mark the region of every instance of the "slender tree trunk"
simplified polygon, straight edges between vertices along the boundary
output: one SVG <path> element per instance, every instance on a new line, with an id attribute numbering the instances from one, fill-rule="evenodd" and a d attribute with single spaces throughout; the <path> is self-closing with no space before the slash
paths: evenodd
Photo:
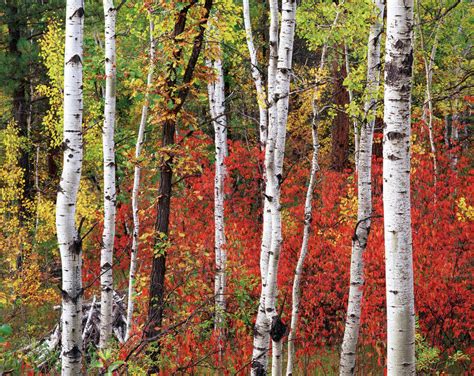
<path id="1" fill-rule="evenodd" d="M 295 351 L 296 332 L 299 315 L 301 274 L 302 276 L 304 262 L 307 254 L 312 218 L 312 197 L 316 180 L 316 175 L 319 170 L 318 157 L 319 144 L 318 137 L 318 131 L 320 119 L 320 110 L 318 102 L 318 87 L 316 87 L 313 94 L 313 98 L 312 107 L 313 111 L 312 126 L 312 142 L 313 150 L 309 183 L 305 201 L 304 224 L 302 244 L 300 254 L 295 271 L 292 293 L 292 311 L 288 342 L 288 357 L 286 374 L 289 376 L 293 374 Z M 327 36 L 322 48 L 318 74 L 322 74 L 325 67 L 328 48 L 328 42 L 329 36 L 337 24 L 340 14 L 340 10 L 338 10 L 331 26 L 331 29 Z M 341 6 L 344 2 L 345 1 L 341 1 Z"/>
<path id="2" fill-rule="evenodd" d="M 172 155 L 165 155 L 161 160 L 157 210 L 157 219 L 155 225 L 155 238 L 154 253 L 150 286 L 149 322 L 150 328 L 150 332 L 154 336 L 158 333 L 162 323 L 164 305 L 164 286 L 166 267 L 166 245 L 168 241 L 169 231 L 169 223 L 172 181 Z M 175 119 L 169 119 L 164 122 L 162 134 L 162 147 L 168 147 L 175 144 Z"/>
<path id="3" fill-rule="evenodd" d="M 148 111 L 150 103 L 150 90 L 153 78 L 155 53 L 154 25 L 153 21 L 150 21 L 150 45 L 149 56 L 150 60 L 147 78 L 147 91 L 145 95 L 145 102 L 142 108 L 141 120 L 140 120 L 135 151 L 135 158 L 134 179 L 132 193 L 133 230 L 133 234 L 131 254 L 128 291 L 127 318 L 127 325 L 125 337 L 125 342 L 129 338 L 133 320 L 134 302 L 134 292 L 135 277 L 137 265 L 137 258 L 139 247 L 140 224 L 139 219 L 139 200 L 140 178 L 141 168 L 139 159 L 140 159 L 142 147 L 144 142 L 144 135 L 146 126 Z"/>
<path id="4" fill-rule="evenodd" d="M 426 89 L 425 92 L 425 101 L 423 105 L 422 119 L 426 124 L 426 119 L 428 116 L 428 132 L 431 152 L 433 160 L 434 178 L 435 185 L 436 186 L 438 170 L 436 152 L 436 147 L 434 139 L 433 124 L 433 112 L 432 87 L 433 67 L 436 55 L 437 49 L 439 30 L 441 26 L 441 21 L 435 26 L 433 44 L 429 56 L 425 49 L 425 40 L 421 22 L 420 5 L 419 1 L 417 2 L 418 10 L 418 18 L 417 22 L 418 26 L 418 32 L 420 40 L 420 48 L 422 52 L 422 56 L 425 72 Z"/>
<path id="5" fill-rule="evenodd" d="M 265 292 L 265 311 L 267 318 L 271 323 L 270 335 L 272 339 L 272 375 L 279 376 L 282 372 L 282 339 L 286 332 L 286 327 L 282 322 L 276 308 L 278 267 L 280 254 L 283 241 L 281 227 L 281 208 L 280 199 L 283 176 L 283 166 L 286 136 L 286 126 L 288 114 L 289 97 L 293 47 L 295 26 L 296 1 L 284 0 L 282 4 L 281 27 L 278 48 L 278 58 L 276 76 L 276 84 L 273 96 L 276 103 L 276 119 L 271 119 L 271 121 L 277 120 L 272 127 L 272 140 L 268 141 L 274 143 L 273 161 L 265 161 L 272 192 L 270 201 L 272 217 L 272 235 Z"/>
<path id="6" fill-rule="evenodd" d="M 261 149 L 264 150 L 267 138 L 268 130 L 268 113 L 266 103 L 267 99 L 262 74 L 259 68 L 257 53 L 253 40 L 252 28 L 251 24 L 249 0 L 243 0 L 243 14 L 247 45 L 249 52 L 251 67 L 251 73 L 255 85 L 259 110 L 259 123 L 260 141 Z"/>
<path id="7" fill-rule="evenodd" d="M 215 157 L 214 204 L 215 244 L 215 260 L 216 264 L 215 285 L 215 306 L 214 327 L 218 335 L 218 348 L 220 360 L 222 358 L 224 349 L 225 333 L 225 321 L 226 301 L 225 297 L 226 279 L 226 265 L 227 255 L 225 247 L 224 200 L 224 187 L 226 170 L 224 161 L 227 150 L 227 131 L 226 133 L 227 124 L 225 112 L 225 94 L 224 75 L 221 58 L 222 54 L 220 45 L 218 47 L 218 58 L 214 61 L 208 61 L 207 64 L 209 68 L 213 69 L 216 75 L 216 79 L 208 84 L 208 92 L 210 108 L 215 134 Z"/>
<path id="8" fill-rule="evenodd" d="M 341 171 L 347 167 L 349 143 L 350 121 L 348 115 L 345 110 L 345 106 L 349 104 L 350 101 L 348 92 L 343 84 L 344 80 L 347 76 L 345 61 L 341 64 L 336 56 L 333 62 L 334 92 L 334 102 L 338 109 L 332 125 L 332 135 L 331 164 L 332 168 L 336 171 Z"/>
<path id="9" fill-rule="evenodd" d="M 301 249 L 295 272 L 292 293 L 292 311 L 290 329 L 288 341 L 288 358 L 286 375 L 289 376 L 293 374 L 295 346 L 297 324 L 298 320 L 300 301 L 300 285 L 303 269 L 304 262 L 307 254 L 312 220 L 312 201 L 313 193 L 316 181 L 316 175 L 319 170 L 318 157 L 318 151 L 319 147 L 318 136 L 319 112 L 315 104 L 314 109 L 312 127 L 312 143 L 313 149 L 310 176 L 305 202 L 304 221 L 303 237 Z"/>
<path id="10" fill-rule="evenodd" d="M 387 367 L 388 375 L 415 375 L 415 323 L 413 277 L 412 244 L 410 202 L 410 122 L 413 52 L 412 38 L 413 24 L 413 0 L 390 0 L 387 4 L 387 33 L 385 63 L 385 81 L 383 155 L 383 190 L 386 275 L 387 315 Z"/>
<path id="11" fill-rule="evenodd" d="M 273 172 L 275 142 L 276 132 L 277 107 L 274 94 L 276 89 L 276 76 L 278 56 L 278 22 L 279 16 L 277 0 L 270 0 L 269 54 L 268 73 L 268 96 L 266 100 L 270 104 L 267 113 L 267 127 L 265 147 L 264 179 L 265 185 L 263 217 L 263 227 L 260 258 L 260 268 L 262 284 L 258 310 L 254 330 L 254 335 L 252 359 L 251 374 L 256 375 L 266 374 L 268 365 L 268 356 L 270 337 L 271 320 L 268 319 L 265 309 L 265 293 L 267 286 L 267 279 L 269 264 L 269 256 L 273 233 L 273 221 L 272 208 L 273 187 L 272 182 L 274 173 Z"/>
<path id="12" fill-rule="evenodd" d="M 266 173 L 264 170 L 263 175 L 263 183 L 263 226 L 260 259 L 260 270 L 262 283 L 262 287 L 254 332 L 255 332 L 253 348 L 252 365 L 252 374 L 257 374 L 259 369 L 266 369 L 267 365 L 267 355 L 269 343 L 269 323 L 266 319 L 264 297 L 264 289 L 266 285 L 266 276 L 268 268 L 268 253 L 271 241 L 271 225 L 272 221 L 270 203 L 265 197 L 269 195 L 269 187 L 267 183 Z M 268 135 L 268 114 L 267 103 L 268 99 L 265 89 L 263 76 L 259 68 L 257 53 L 253 40 L 252 26 L 251 24 L 249 0 L 243 0 L 243 14 L 247 45 L 249 52 L 252 76 L 255 85 L 259 110 L 259 138 L 261 150 L 265 153 Z M 278 13 L 275 17 L 275 9 L 277 12 L 278 6 L 274 1 L 269 3 L 272 8 L 272 19 L 271 30 L 273 39 L 276 43 L 278 30 Z M 273 62 L 275 65 L 276 48 L 275 44 L 273 52 Z"/>
<path id="13" fill-rule="evenodd" d="M 17 82 L 13 92 L 12 103 L 13 117 L 19 132 L 19 136 L 27 140 L 26 144 L 22 145 L 19 161 L 20 166 L 23 170 L 24 182 L 22 189 L 22 195 L 24 199 L 19 203 L 20 207 L 20 221 L 22 223 L 29 218 L 28 209 L 26 203 L 33 198 L 33 183 L 31 177 L 31 173 L 30 152 L 29 148 L 30 140 L 30 130 L 28 118 L 31 116 L 31 101 L 28 100 L 28 89 L 29 83 L 24 74 L 16 78 Z M 8 23 L 8 53 L 15 57 L 18 65 L 22 57 L 22 52 L 18 45 L 27 28 L 26 15 L 20 13 L 20 9 L 16 1 L 7 0 L 6 7 Z M 21 254 L 20 256 L 20 265 L 21 263 Z"/>
<path id="14" fill-rule="evenodd" d="M 357 118 L 354 117 L 353 122 L 354 144 L 354 151 L 355 171 L 358 172 L 359 150 L 360 149 L 359 144 L 360 140 L 358 123 Z M 348 76 L 350 72 L 349 53 L 346 42 L 344 45 L 345 67 Z M 347 89 L 349 96 L 349 103 L 353 103 L 354 99 L 353 91 L 349 88 Z"/>
<path id="15" fill-rule="evenodd" d="M 113 277 L 112 272 L 115 231 L 116 201 L 115 160 L 114 130 L 115 126 L 116 100 L 116 57 L 115 38 L 116 8 L 114 7 L 113 0 L 104 0 L 103 4 L 104 8 L 105 24 L 105 66 L 106 80 L 103 137 L 104 188 L 104 226 L 102 239 L 101 260 L 101 292 L 100 339 L 99 348 L 106 348 L 112 332 Z"/>
<path id="16" fill-rule="evenodd" d="M 83 153 L 82 126 L 83 99 L 82 92 L 82 74 L 84 5 L 82 0 L 68 0 L 66 10 L 66 25 L 64 83 L 64 93 L 63 168 L 57 196 L 56 213 L 56 226 L 62 265 L 62 348 L 61 352 L 62 370 L 62 375 L 81 375 L 82 361 L 82 304 L 83 294 L 81 270 L 82 264 L 82 254 L 80 234 L 75 225 L 75 209 L 81 174 Z"/>
<path id="17" fill-rule="evenodd" d="M 146 335 L 148 339 L 155 338 L 159 333 L 162 324 L 164 305 L 164 288 L 166 265 L 166 251 L 169 234 L 169 223 L 172 183 L 173 173 L 172 169 L 173 157 L 172 153 L 166 153 L 162 158 L 159 169 L 160 173 L 157 208 L 157 218 L 155 226 L 154 252 L 150 284 L 150 291 L 147 328 Z M 177 117 L 189 93 L 189 88 L 200 53 L 204 36 L 205 28 L 213 2 L 212 0 L 205 0 L 203 7 L 204 12 L 198 23 L 198 32 L 194 38 L 191 51 L 185 67 L 181 82 L 177 82 L 178 74 L 174 61 L 168 64 L 168 76 L 166 80 L 166 87 L 172 106 L 167 119 L 162 123 L 162 144 L 163 148 L 169 148 L 175 144 L 176 123 Z M 195 0 L 179 12 L 172 37 L 176 44 L 180 46 L 175 53 L 175 57 L 182 57 L 182 44 L 177 43 L 177 37 L 184 32 L 189 9 L 196 4 Z M 152 361 L 156 361 L 159 353 L 159 346 L 150 353 Z M 153 364 L 148 372 L 158 372 L 158 364 Z"/>
<path id="18" fill-rule="evenodd" d="M 352 241 L 352 248 L 349 295 L 345 329 L 340 362 L 340 375 L 354 375 L 355 365 L 360 322 L 361 306 L 364 283 L 364 271 L 363 254 L 366 248 L 371 225 L 372 205 L 371 174 L 372 150 L 373 137 L 376 114 L 377 93 L 380 80 L 380 43 L 383 24 L 384 2 L 380 0 L 375 0 L 376 19 L 370 30 L 368 45 L 367 68 L 367 97 L 364 108 L 366 120 L 362 126 L 360 136 L 358 167 L 358 217 Z"/>

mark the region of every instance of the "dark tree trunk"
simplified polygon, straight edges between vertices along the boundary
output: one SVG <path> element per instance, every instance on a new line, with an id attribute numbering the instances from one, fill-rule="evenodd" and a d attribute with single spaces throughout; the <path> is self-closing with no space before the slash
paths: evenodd
<path id="1" fill-rule="evenodd" d="M 334 104 L 337 109 L 332 128 L 332 139 L 331 162 L 332 170 L 341 171 L 348 166 L 349 160 L 349 149 L 350 119 L 345 110 L 345 106 L 349 104 L 349 94 L 343 84 L 344 80 L 347 76 L 346 70 L 343 57 L 341 63 L 338 58 L 334 58 L 333 65 L 334 91 Z"/>
<path id="2" fill-rule="evenodd" d="M 19 131 L 20 136 L 29 141 L 28 116 L 30 109 L 27 92 L 28 82 L 23 72 L 18 72 L 17 84 L 13 91 L 13 98 L 12 102 L 13 108 L 13 118 Z M 21 52 L 18 48 L 18 44 L 20 40 L 22 31 L 26 30 L 26 21 L 19 13 L 18 7 L 13 3 L 7 3 L 9 15 L 8 20 L 9 46 L 9 52 L 15 59 L 18 67 L 20 66 Z M 23 195 L 24 199 L 20 202 L 21 208 L 22 218 L 26 217 L 26 208 L 24 207 L 25 199 L 31 199 L 33 196 L 33 183 L 31 177 L 31 167 L 28 143 L 22 143 L 23 145 L 19 159 L 19 163 L 24 172 L 24 180 Z"/>
<path id="3" fill-rule="evenodd" d="M 171 196 L 172 190 L 172 155 L 165 155 L 162 160 L 160 168 L 160 175 L 157 208 L 157 218 L 155 224 L 154 256 L 153 260 L 150 287 L 149 318 L 149 327 L 147 335 L 151 338 L 157 335 L 162 324 L 164 296 L 164 286 L 166 266 L 166 250 L 164 246 L 168 239 Z M 169 120 L 163 124 L 162 143 L 163 147 L 174 145 L 175 141 L 175 120 Z"/>
<path id="4" fill-rule="evenodd" d="M 148 317 L 148 324 L 146 330 L 146 336 L 149 341 L 156 340 L 158 345 L 150 353 L 150 358 L 154 363 L 147 372 L 156 374 L 159 370 L 156 361 L 160 352 L 159 337 L 163 320 L 166 264 L 166 251 L 169 234 L 169 223 L 173 173 L 172 168 L 173 156 L 172 151 L 162 156 L 157 207 L 157 218 L 155 224 L 154 252 L 151 275 Z M 178 73 L 172 61 L 168 66 L 168 76 L 165 89 L 173 107 L 169 110 L 170 116 L 163 124 L 162 133 L 162 146 L 169 150 L 175 143 L 176 121 L 186 99 L 202 46 L 205 28 L 212 4 L 212 0 L 205 0 L 204 7 L 205 13 L 199 22 L 199 32 L 194 39 L 194 43 L 181 80 L 178 81 Z M 192 6 L 197 5 L 197 0 L 193 0 L 182 9 L 177 16 L 173 33 L 173 38 L 178 46 L 176 38 L 185 31 L 188 12 Z M 179 62 L 182 58 L 183 52 L 182 47 L 174 51 L 174 59 Z"/>

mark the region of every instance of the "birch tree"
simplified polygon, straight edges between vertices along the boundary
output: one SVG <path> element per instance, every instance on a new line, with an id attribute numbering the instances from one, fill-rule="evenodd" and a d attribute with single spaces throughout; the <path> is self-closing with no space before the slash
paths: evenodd
<path id="1" fill-rule="evenodd" d="M 413 52 L 412 40 L 413 26 L 413 0 L 388 0 L 387 5 L 387 32 L 385 62 L 384 131 L 383 138 L 383 195 L 386 278 L 387 316 L 387 367 L 388 375 L 408 375 L 415 374 L 415 323 L 413 277 L 410 189 L 410 123 Z"/>
<path id="2" fill-rule="evenodd" d="M 115 124 L 116 102 L 116 56 L 115 39 L 116 8 L 114 7 L 113 0 L 104 0 L 103 4 L 105 20 L 105 72 L 106 76 L 104 118 L 103 137 L 103 158 L 104 180 L 104 226 L 102 239 L 101 260 L 101 314 L 100 337 L 99 348 L 106 348 L 112 332 L 113 275 L 112 272 L 115 231 L 116 198 L 115 165 L 115 146 L 114 142 Z"/>
<path id="3" fill-rule="evenodd" d="M 360 322 L 361 306 L 364 282 L 364 271 L 363 254 L 367 246 L 368 236 L 370 231 L 372 210 L 371 169 L 373 137 L 376 113 L 377 94 L 380 78 L 380 42 L 383 25 L 384 0 L 374 0 L 376 16 L 375 21 L 370 30 L 368 44 L 367 67 L 367 98 L 365 102 L 364 109 L 366 120 L 362 125 L 358 147 L 358 172 L 357 176 L 358 182 L 358 212 L 357 221 L 352 242 L 349 296 L 345 328 L 340 361 L 340 375 L 354 375 Z"/>
<path id="4" fill-rule="evenodd" d="M 417 3 L 417 28 L 420 44 L 420 48 L 422 55 L 422 59 L 425 72 L 426 89 L 425 90 L 425 99 L 422 110 L 422 119 L 425 123 L 428 116 L 428 133 L 431 152 L 433 160 L 434 178 L 435 186 L 437 181 L 438 170 L 436 152 L 436 147 L 434 139 L 433 124 L 433 111 L 432 88 L 433 71 L 438 44 L 439 31 L 442 24 L 442 20 L 439 21 L 434 28 L 432 35 L 433 38 L 432 45 L 430 52 L 426 51 L 425 37 L 422 26 L 421 12 L 420 5 L 420 1 L 418 0 Z"/>
<path id="5" fill-rule="evenodd" d="M 145 101 L 142 108 L 141 118 L 139 126 L 135 150 L 135 156 L 134 179 L 132 192 L 133 233 L 130 266 L 128 290 L 127 319 L 127 324 L 125 338 L 125 342 L 129 338 L 133 320 L 134 302 L 134 296 L 135 292 L 134 288 L 137 265 L 137 258 L 139 247 L 140 221 L 139 220 L 139 201 L 140 179 L 141 169 L 140 162 L 141 152 L 144 141 L 144 137 L 150 103 L 150 91 L 153 79 L 155 52 L 154 24 L 150 19 L 150 34 L 149 63 L 147 78 L 147 90 L 145 96 Z"/>
<path id="6" fill-rule="evenodd" d="M 63 140 L 63 168 L 58 190 L 56 206 L 56 225 L 62 268 L 62 309 L 61 322 L 62 326 L 61 353 L 62 375 L 82 375 L 82 341 L 81 334 L 83 289 L 82 284 L 82 255 L 80 231 L 76 229 L 75 222 L 76 203 L 81 174 L 83 154 L 82 123 L 83 100 L 82 85 L 83 36 L 84 6 L 83 0 L 68 0 L 66 6 L 66 22 L 64 66 L 64 117 Z"/>
<path id="7" fill-rule="evenodd" d="M 265 159 L 265 166 L 270 195 L 266 198 L 270 203 L 272 219 L 270 251 L 269 252 L 266 285 L 264 289 L 265 309 L 266 319 L 270 324 L 270 336 L 272 340 L 272 375 L 282 375 L 282 339 L 286 332 L 286 327 L 282 322 L 276 308 L 278 265 L 283 238 L 281 228 L 281 206 L 280 202 L 281 186 L 283 179 L 283 166 L 286 136 L 286 127 L 288 112 L 293 46 L 295 26 L 296 2 L 284 0 L 282 4 L 281 27 L 279 37 L 276 69 L 272 78 L 270 74 L 273 68 L 270 61 L 269 71 L 269 98 L 272 103 L 270 109 L 270 126 Z M 271 79 L 273 88 L 270 88 Z M 272 11 L 277 12 L 277 8 Z"/>
<path id="8" fill-rule="evenodd" d="M 288 347 L 287 376 L 292 375 L 294 366 L 295 348 L 296 332 L 299 315 L 300 297 L 300 285 L 304 262 L 307 254 L 312 220 L 312 197 L 316 180 L 316 175 L 319 170 L 318 157 L 319 144 L 318 135 L 318 129 L 322 110 L 318 103 L 320 95 L 318 86 L 316 86 L 313 93 L 312 107 L 313 115 L 311 127 L 313 152 L 312 157 L 308 188 L 306 194 L 304 212 L 304 223 L 302 243 L 300 254 L 295 271 L 292 292 L 292 310 L 290 327 L 288 341 Z M 328 49 L 328 41 L 330 36 L 338 22 L 341 11 L 338 9 L 335 16 L 330 30 L 322 47 L 317 79 L 320 78 L 325 68 Z M 343 5 L 344 1 L 340 3 Z"/>
<path id="9" fill-rule="evenodd" d="M 290 328 L 288 340 L 288 358 L 286 375 L 289 376 L 293 374 L 295 346 L 296 334 L 300 301 L 300 285 L 303 269 L 304 262 L 307 254 L 312 220 L 312 201 L 313 193 L 316 181 L 316 175 L 319 170 L 318 157 L 319 144 L 318 137 L 319 112 L 315 104 L 313 113 L 312 132 L 312 145 L 313 149 L 309 182 L 308 188 L 306 194 L 304 212 L 304 222 L 303 237 L 300 254 L 295 271 L 292 292 L 292 310 Z"/>
<path id="10" fill-rule="evenodd" d="M 243 0 L 243 14 L 247 45 L 249 52 L 251 68 L 251 72 L 254 83 L 256 89 L 258 106 L 259 108 L 259 133 L 260 139 L 259 139 L 262 150 L 265 149 L 268 131 L 268 112 L 266 104 L 267 99 L 266 94 L 263 77 L 258 65 L 257 52 L 253 40 L 253 35 L 250 14 L 249 0 Z"/>
<path id="11" fill-rule="evenodd" d="M 219 42 L 217 45 L 217 56 L 214 61 L 209 60 L 206 62 L 207 66 L 213 70 L 215 74 L 215 79 L 208 83 L 208 92 L 210 111 L 215 134 L 215 166 L 214 189 L 214 218 L 215 234 L 214 238 L 215 260 L 216 269 L 214 290 L 215 302 L 214 328 L 218 334 L 218 349 L 220 358 L 222 358 L 224 336 L 226 301 L 225 297 L 226 281 L 226 265 L 227 255 L 225 247 L 224 201 L 224 187 L 226 170 L 224 160 L 227 153 L 227 124 L 225 110 L 225 94 L 224 75 L 222 61 L 222 52 Z"/>
<path id="12" fill-rule="evenodd" d="M 264 179 L 265 186 L 263 216 L 263 226 L 260 259 L 261 285 L 262 285 L 254 331 L 254 335 L 252 359 L 251 374 L 258 375 L 267 372 L 271 322 L 267 316 L 265 303 L 270 250 L 273 235 L 272 230 L 273 224 L 272 205 L 273 187 L 272 183 L 273 175 L 273 164 L 275 143 L 276 111 L 276 102 L 273 101 L 276 81 L 276 74 L 278 55 L 278 24 L 279 16 L 277 0 L 270 0 L 269 53 L 267 91 L 268 92 L 266 100 L 269 107 L 266 112 L 267 120 L 265 120 L 268 126 L 265 136 L 265 146 Z M 249 7 L 244 2 L 244 13 L 249 13 Z M 246 27 L 247 39 L 250 31 L 250 21 Z M 243 18 L 250 18 L 249 15 Z M 259 123 L 262 124 L 261 118 Z"/>

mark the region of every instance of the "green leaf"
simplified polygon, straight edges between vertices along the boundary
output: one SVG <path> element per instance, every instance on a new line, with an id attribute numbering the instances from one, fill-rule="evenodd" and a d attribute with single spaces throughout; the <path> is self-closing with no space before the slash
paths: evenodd
<path id="1" fill-rule="evenodd" d="M 13 331 L 11 326 L 7 324 L 2 324 L 0 327 L 0 335 L 6 337 L 11 335 Z"/>

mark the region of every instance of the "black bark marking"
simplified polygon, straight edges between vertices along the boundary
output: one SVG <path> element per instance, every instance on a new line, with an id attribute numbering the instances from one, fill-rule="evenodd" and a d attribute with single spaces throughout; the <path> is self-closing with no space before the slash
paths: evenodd
<path id="1" fill-rule="evenodd" d="M 387 157 L 387 158 L 392 161 L 395 161 L 400 160 L 402 159 L 392 154 Z"/>
<path id="2" fill-rule="evenodd" d="M 410 78 L 412 74 L 413 55 L 413 51 L 411 48 L 408 54 L 407 53 L 400 63 L 396 61 L 390 61 L 386 63 L 385 72 L 385 77 L 387 84 L 391 85 L 395 85 L 405 78 Z M 407 85 L 403 85 L 403 91 L 409 91 L 410 87 Z"/>
<path id="3" fill-rule="evenodd" d="M 276 176 L 278 181 L 278 186 L 282 186 L 281 185 L 283 181 L 283 178 L 281 174 L 277 174 Z"/>
<path id="4" fill-rule="evenodd" d="M 387 135 L 388 140 L 392 141 L 396 140 L 400 140 L 404 138 L 406 135 L 403 133 L 399 132 L 395 132 L 391 131 L 393 132 L 388 132 Z"/>
<path id="5" fill-rule="evenodd" d="M 69 250 L 70 252 L 75 254 L 78 255 L 81 253 L 82 247 L 82 239 L 78 236 L 79 237 L 75 238 L 70 246 Z"/>
<path id="6" fill-rule="evenodd" d="M 266 375 L 266 371 L 264 365 L 258 361 L 256 360 L 255 359 L 252 363 L 252 368 L 255 372 L 255 375 L 258 376 L 264 376 Z"/>
<path id="7" fill-rule="evenodd" d="M 280 317 L 281 316 L 277 316 L 273 317 L 272 322 L 270 333 L 270 337 L 271 337 L 273 341 L 278 342 L 287 334 L 288 330 L 287 325 L 284 324 Z"/>
<path id="8" fill-rule="evenodd" d="M 395 45 L 394 45 L 396 49 L 401 50 L 404 46 L 404 44 L 400 39 L 396 41 Z"/>
<path id="9" fill-rule="evenodd" d="M 84 290 L 82 287 L 81 289 L 76 296 L 71 296 L 67 291 L 60 289 L 62 298 L 65 302 L 72 302 L 73 304 L 77 304 L 79 298 L 82 297 Z"/>
<path id="10" fill-rule="evenodd" d="M 270 202 L 272 202 L 273 198 L 272 196 L 269 196 L 264 193 L 265 198 Z"/>
<path id="11" fill-rule="evenodd" d="M 80 358 L 82 353 L 80 349 L 79 349 L 77 345 L 74 345 L 72 349 L 63 353 L 64 355 L 70 358 Z"/>
<path id="12" fill-rule="evenodd" d="M 70 18 L 71 20 L 74 16 L 78 16 L 76 17 L 82 18 L 84 16 L 85 12 L 83 7 L 78 8 L 75 12 L 74 12 Z"/>
<path id="13" fill-rule="evenodd" d="M 77 54 L 76 54 L 70 58 L 70 59 L 66 64 L 72 63 L 75 64 L 82 64 L 82 62 L 81 57 Z"/>

